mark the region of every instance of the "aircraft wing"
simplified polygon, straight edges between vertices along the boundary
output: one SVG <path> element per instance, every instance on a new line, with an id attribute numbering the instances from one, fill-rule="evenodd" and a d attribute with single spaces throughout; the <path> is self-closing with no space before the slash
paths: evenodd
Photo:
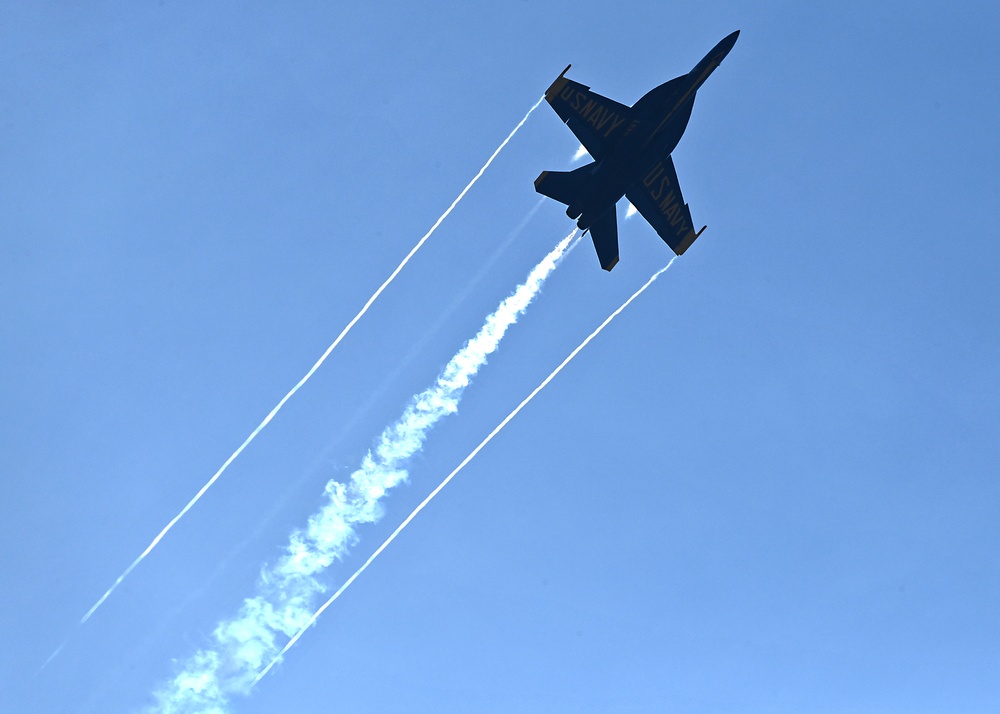
<path id="1" fill-rule="evenodd" d="M 631 108 L 627 106 L 591 91 L 588 87 L 565 78 L 565 70 L 546 92 L 545 97 L 557 114 L 568 126 L 595 160 L 600 160 L 607 153 L 606 148 L 619 136 L 624 132 Z"/>
<path id="2" fill-rule="evenodd" d="M 670 155 L 654 165 L 642 179 L 631 186 L 626 192 L 626 198 L 650 224 L 658 234 L 677 255 L 682 255 L 701 233 L 693 230 L 692 220 L 688 206 L 684 201 Z"/>

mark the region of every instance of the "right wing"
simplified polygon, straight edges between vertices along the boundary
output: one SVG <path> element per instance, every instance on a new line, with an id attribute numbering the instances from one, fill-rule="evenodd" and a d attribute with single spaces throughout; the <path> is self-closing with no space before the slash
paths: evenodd
<path id="1" fill-rule="evenodd" d="M 682 255 L 701 233 L 693 230 L 692 220 L 688 206 L 683 199 L 671 157 L 669 155 L 664 159 L 657 162 L 645 176 L 626 191 L 626 198 L 650 224 L 658 234 L 677 255 Z"/>
<path id="2" fill-rule="evenodd" d="M 631 111 L 629 107 L 591 91 L 588 87 L 564 77 L 568 67 L 546 91 L 545 97 L 557 114 L 569 127 L 594 159 L 600 161 L 606 153 L 606 148 L 625 130 L 625 123 Z"/>

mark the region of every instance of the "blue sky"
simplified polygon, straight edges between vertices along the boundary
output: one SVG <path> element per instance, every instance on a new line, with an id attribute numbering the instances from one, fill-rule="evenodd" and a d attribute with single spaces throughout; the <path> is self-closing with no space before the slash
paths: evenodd
<path id="1" fill-rule="evenodd" d="M 346 479 L 378 436 L 572 226 L 559 205 L 547 201 L 513 240 L 507 240 L 540 200 L 530 184 L 541 170 L 567 168 L 578 143 L 544 104 L 321 370 L 84 628 L 74 623 L 301 376 L 560 72 L 626 104 L 691 67 L 726 33 L 742 30 L 734 50 L 702 89 L 674 161 L 695 221 L 709 230 L 480 454 L 233 712 L 543 712 L 992 712 L 1000 702 L 1000 456 L 997 215 L 1000 11 L 990 3 L 653 3 L 355 4 L 165 4 L 9 5 L 2 10 L 0 176 L 0 504 L 0 624 L 3 640 L 0 710 L 16 712 L 141 712 L 164 681 L 252 591 L 258 572 L 315 509 L 328 479 Z M 336 588 L 407 514 L 584 336 L 669 259 L 670 252 L 639 217 L 621 224 L 622 262 L 606 275 L 585 242 L 566 259 L 410 468 L 410 480 L 385 500 L 386 515 L 327 576 Z M 40 664 L 70 634 L 62 654 L 38 675 Z"/>

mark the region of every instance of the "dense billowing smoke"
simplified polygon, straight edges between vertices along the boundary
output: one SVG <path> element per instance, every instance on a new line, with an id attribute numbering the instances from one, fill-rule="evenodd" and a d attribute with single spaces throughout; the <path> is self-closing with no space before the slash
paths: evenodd
<path id="1" fill-rule="evenodd" d="M 380 499 L 407 478 L 407 461 L 420 450 L 431 428 L 443 417 L 456 411 L 463 391 L 498 346 L 508 330 L 527 309 L 570 246 L 575 231 L 563 239 L 529 274 L 526 280 L 487 317 L 480 331 L 457 352 L 431 387 L 414 396 L 399 419 L 387 427 L 346 483 L 330 481 L 325 488 L 326 503 L 308 519 L 306 527 L 293 533 L 279 561 L 263 569 L 252 597 L 245 599 L 238 613 L 215 627 L 211 645 L 188 658 L 177 675 L 156 694 L 157 710 L 165 714 L 224 712 L 229 699 L 233 694 L 245 694 L 256 680 L 259 672 L 279 657 L 284 645 L 313 621 L 317 603 L 325 588 L 317 577 L 335 561 L 342 559 L 357 539 L 356 526 L 377 521 L 381 514 Z"/>
<path id="2" fill-rule="evenodd" d="M 195 505 L 231 464 L 269 423 L 284 405 L 313 375 L 410 260 L 450 214 L 523 125 L 531 114 L 543 102 L 544 96 L 536 102 L 493 153 L 479 171 L 404 258 L 390 275 L 372 295 L 321 356 L 293 388 L 287 393 L 213 475 L 177 514 L 166 524 L 145 549 L 132 562 L 81 619 L 79 624 L 84 624 L 145 557 L 150 553 L 181 518 Z M 58 654 L 61 646 L 47 659 L 46 664 Z"/>

